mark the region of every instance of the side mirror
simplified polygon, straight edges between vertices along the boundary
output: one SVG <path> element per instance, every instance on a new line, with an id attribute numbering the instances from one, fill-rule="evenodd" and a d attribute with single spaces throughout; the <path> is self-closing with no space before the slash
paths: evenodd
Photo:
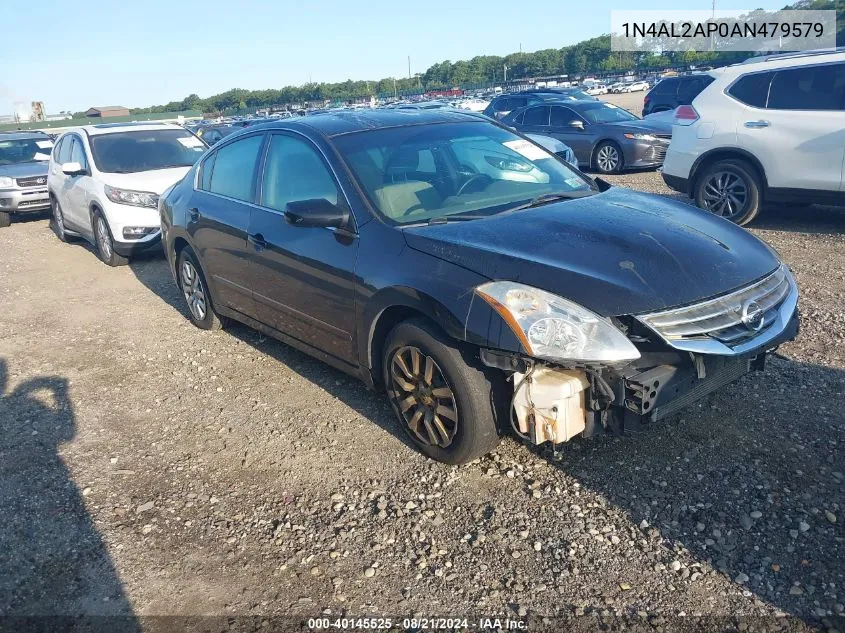
<path id="1" fill-rule="evenodd" d="M 71 176 L 77 176 L 86 173 L 85 169 L 84 169 L 80 163 L 76 162 L 69 162 L 61 165 L 61 171 L 65 174 Z"/>
<path id="2" fill-rule="evenodd" d="M 348 224 L 349 216 L 348 212 L 324 198 L 316 198 L 289 202 L 286 206 L 285 217 L 289 224 L 299 227 L 326 227 L 343 228 Z"/>
<path id="3" fill-rule="evenodd" d="M 580 130 L 584 130 L 585 127 L 583 121 L 579 120 L 571 120 L 567 125 L 571 128 Z"/>

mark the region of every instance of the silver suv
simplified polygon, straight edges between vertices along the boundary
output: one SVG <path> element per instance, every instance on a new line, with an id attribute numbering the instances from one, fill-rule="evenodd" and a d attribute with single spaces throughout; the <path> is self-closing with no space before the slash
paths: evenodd
<path id="1" fill-rule="evenodd" d="M 32 131 L 0 132 L 0 228 L 9 226 L 13 215 L 35 213 L 50 210 L 51 206 L 47 188 L 47 166 L 53 146 L 53 142 L 50 136 L 42 132 Z"/>

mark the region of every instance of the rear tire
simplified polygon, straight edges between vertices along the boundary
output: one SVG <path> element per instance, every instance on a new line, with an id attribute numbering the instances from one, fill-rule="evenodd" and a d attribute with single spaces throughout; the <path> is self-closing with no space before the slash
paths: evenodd
<path id="1" fill-rule="evenodd" d="M 178 284 L 186 301 L 189 312 L 191 322 L 200 329 L 216 331 L 223 327 L 223 322 L 214 309 L 210 299 L 206 278 L 195 254 L 190 247 L 186 246 L 180 253 L 177 262 L 177 272 Z"/>
<path id="2" fill-rule="evenodd" d="M 727 159 L 715 162 L 705 168 L 695 181 L 694 196 L 697 206 L 737 224 L 743 226 L 753 221 L 761 211 L 761 180 L 756 171 L 747 161 L 740 159 Z"/>
<path id="3" fill-rule="evenodd" d="M 497 400 L 493 381 L 444 334 L 434 325 L 421 317 L 399 323 L 388 335 L 383 349 L 382 376 L 391 405 L 403 428 L 420 451 L 430 458 L 449 464 L 467 463 L 492 451 L 499 443 L 496 421 Z"/>
<path id="4" fill-rule="evenodd" d="M 624 165 L 624 158 L 621 150 L 617 144 L 611 141 L 602 141 L 595 149 L 593 160 L 593 167 L 599 172 L 605 174 L 615 174 L 620 172 Z"/>
<path id="5" fill-rule="evenodd" d="M 101 212 L 98 209 L 93 216 L 93 223 L 94 235 L 98 253 L 101 260 L 106 264 L 113 267 L 121 266 L 126 264 L 129 259 L 116 253 L 114 249 L 114 242 L 112 234 L 107 222 Z"/>
<path id="6" fill-rule="evenodd" d="M 0 228 L 10 227 L 11 222 L 11 214 L 4 212 L 0 212 Z"/>

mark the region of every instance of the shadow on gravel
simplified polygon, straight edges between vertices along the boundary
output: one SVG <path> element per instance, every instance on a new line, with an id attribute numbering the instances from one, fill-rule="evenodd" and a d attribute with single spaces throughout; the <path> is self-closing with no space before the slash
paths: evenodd
<path id="1" fill-rule="evenodd" d="M 787 205 L 770 205 L 763 210 L 757 220 L 751 223 L 748 228 L 754 229 L 799 232 L 820 235 L 826 234 L 833 235 L 840 235 L 845 234 L 845 208 L 815 205 L 806 207 L 798 207 Z"/>
<path id="2" fill-rule="evenodd" d="M 845 416 L 845 371 L 772 357 L 764 373 L 755 373 L 639 436 L 617 439 L 606 437 L 564 445 L 561 458 L 549 461 L 629 514 L 632 522 L 645 536 L 649 531 L 663 540 L 666 550 L 660 573 L 670 585 L 683 586 L 703 571 L 714 569 L 728 577 L 748 593 L 810 623 L 839 614 L 845 599 Z M 672 571 L 671 562 L 689 560 L 684 549 L 695 562 Z M 703 603 L 700 610 L 707 614 L 709 605 Z"/>
<path id="3" fill-rule="evenodd" d="M 8 393 L 8 369 L 5 359 L 0 359 L 0 525 L 0 631 L 70 630 L 71 620 L 46 616 L 71 616 L 82 619 L 72 630 L 134 632 L 139 630 L 119 577 L 68 470 L 58 454 L 59 445 L 74 439 L 75 419 L 68 392 L 68 380 L 58 377 L 35 378 L 24 382 Z"/>
<path id="4" fill-rule="evenodd" d="M 235 337 L 286 366 L 311 382 L 320 386 L 381 428 L 390 433 L 410 448 L 417 450 L 394 418 L 385 398 L 377 397 L 358 380 L 279 341 L 239 323 L 233 323 L 225 327 L 226 333 Z M 162 258 L 147 258 L 143 260 L 130 261 L 129 265 L 140 282 L 163 301 L 188 319 L 189 315 L 186 303 L 170 273 L 166 260 Z"/>

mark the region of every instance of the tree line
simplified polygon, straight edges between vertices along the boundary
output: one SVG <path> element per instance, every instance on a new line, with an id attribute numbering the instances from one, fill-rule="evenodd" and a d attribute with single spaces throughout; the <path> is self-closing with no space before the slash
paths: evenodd
<path id="1" fill-rule="evenodd" d="M 445 61 L 434 64 L 423 73 L 410 77 L 309 84 L 262 90 L 233 89 L 205 98 L 192 94 L 179 101 L 173 101 L 166 104 L 130 110 L 134 114 L 144 114 L 193 110 L 205 112 L 230 112 L 252 110 L 277 105 L 311 103 L 329 101 L 337 102 L 373 96 L 401 95 L 433 90 L 486 85 L 523 78 L 564 75 L 575 77 L 590 74 L 611 74 L 631 71 L 644 72 L 672 67 L 696 65 L 716 66 L 739 62 L 752 54 L 747 52 L 703 52 L 689 51 L 657 53 L 651 52 L 615 52 L 610 49 L 610 35 L 604 35 L 558 49 L 545 49 L 532 52 L 518 52 L 503 56 L 476 56 L 469 60 Z M 836 0 L 801 0 L 785 9 L 836 9 Z M 837 45 L 845 45 L 845 12 L 837 11 Z M 75 118 L 85 113 L 74 113 Z"/>

